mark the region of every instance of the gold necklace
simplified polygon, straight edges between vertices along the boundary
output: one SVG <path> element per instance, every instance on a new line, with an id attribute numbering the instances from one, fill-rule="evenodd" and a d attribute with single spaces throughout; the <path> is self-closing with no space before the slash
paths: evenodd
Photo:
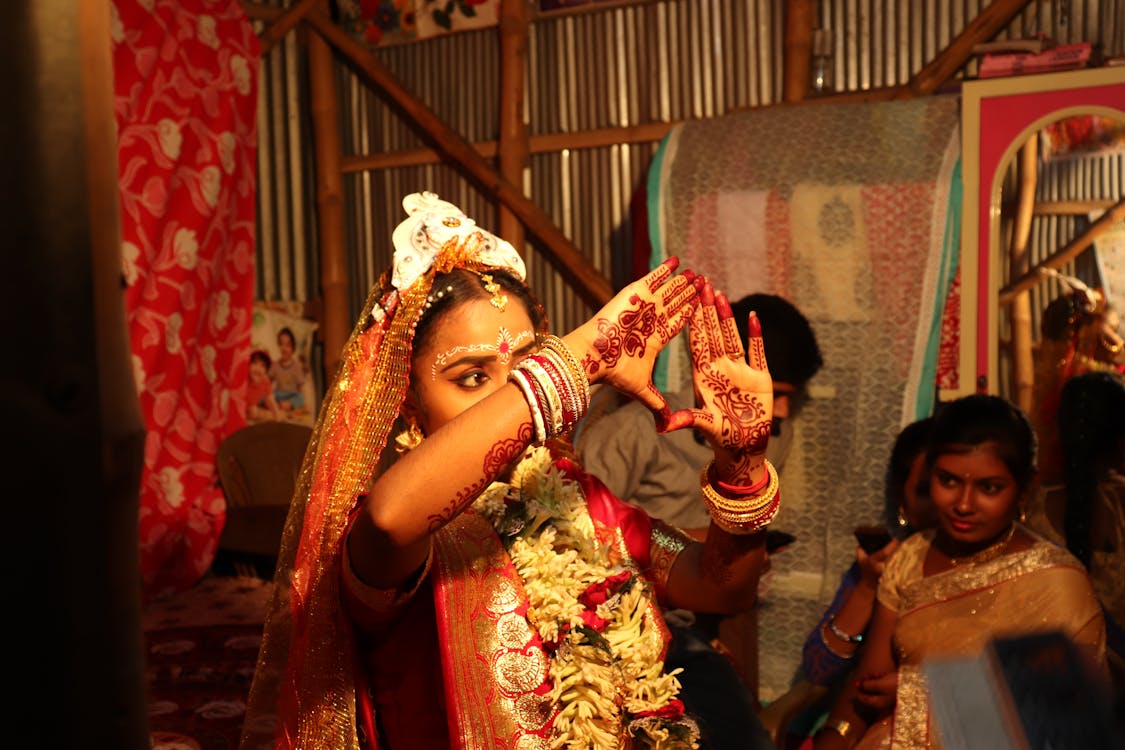
<path id="1" fill-rule="evenodd" d="M 1002 555 L 1004 550 L 1014 535 L 1016 526 L 1013 522 L 1007 531 L 1000 540 L 982 550 L 966 556 L 960 557 L 947 556 L 951 566 L 955 567 L 965 564 L 975 564 L 984 563 L 995 559 Z"/>

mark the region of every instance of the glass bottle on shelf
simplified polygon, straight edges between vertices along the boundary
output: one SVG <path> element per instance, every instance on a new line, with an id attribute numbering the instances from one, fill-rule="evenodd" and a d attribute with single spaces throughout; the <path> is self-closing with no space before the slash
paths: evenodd
<path id="1" fill-rule="evenodd" d="M 813 34 L 812 57 L 810 76 L 809 96 L 815 97 L 833 93 L 833 38 L 829 29 L 816 29 Z"/>

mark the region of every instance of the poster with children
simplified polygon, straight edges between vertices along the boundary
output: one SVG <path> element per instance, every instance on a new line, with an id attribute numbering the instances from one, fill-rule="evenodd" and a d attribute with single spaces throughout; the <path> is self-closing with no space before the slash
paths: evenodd
<path id="1" fill-rule="evenodd" d="M 284 421 L 313 426 L 316 412 L 316 390 L 310 367 L 314 333 L 318 327 L 316 323 L 301 317 L 302 303 L 256 302 L 253 313 L 247 406 L 247 422 L 252 423 L 268 421 Z"/>

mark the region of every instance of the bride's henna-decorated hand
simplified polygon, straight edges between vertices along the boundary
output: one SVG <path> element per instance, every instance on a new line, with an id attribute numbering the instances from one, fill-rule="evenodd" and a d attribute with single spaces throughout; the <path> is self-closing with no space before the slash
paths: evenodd
<path id="1" fill-rule="evenodd" d="M 761 465 L 769 439 L 773 406 L 773 386 L 766 362 L 760 323 L 753 311 L 749 319 L 748 354 L 744 353 L 729 301 L 724 294 L 714 292 L 710 281 L 704 280 L 700 294 L 700 304 L 695 308 L 689 331 L 694 386 L 699 408 L 682 410 L 671 415 L 667 430 L 694 427 L 702 432 L 715 451 L 715 463 L 718 476 L 725 482 L 742 485 L 752 484 L 751 472 Z"/>
<path id="2" fill-rule="evenodd" d="M 592 318 L 565 338 L 579 358 L 591 383 L 606 382 L 622 392 L 638 399 L 655 413 L 658 425 L 662 425 L 669 413 L 666 400 L 652 383 L 652 372 L 657 354 L 688 322 L 696 305 L 698 296 L 695 274 L 688 270 L 679 275 L 673 275 L 680 262 L 673 257 L 622 290 Z"/>

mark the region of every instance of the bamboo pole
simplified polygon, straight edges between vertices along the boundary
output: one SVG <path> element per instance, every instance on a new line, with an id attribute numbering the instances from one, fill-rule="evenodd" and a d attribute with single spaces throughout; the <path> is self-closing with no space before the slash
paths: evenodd
<path id="1" fill-rule="evenodd" d="M 783 85 L 783 101 L 794 102 L 803 100 L 808 92 L 814 29 L 817 23 L 816 2 L 812 0 L 786 0 Z"/>
<path id="2" fill-rule="evenodd" d="M 851 91 L 803 100 L 801 102 L 818 103 L 865 102 L 905 99 L 931 94 L 947 83 L 973 56 L 973 47 L 980 42 L 988 41 L 1026 6 L 1030 0 L 996 0 L 986 8 L 970 23 L 932 60 L 904 84 L 857 91 Z"/>
<path id="3" fill-rule="evenodd" d="M 295 27 L 320 0 L 300 0 L 287 9 L 259 36 L 260 56 L 265 56 L 289 31 Z"/>
<path id="4" fill-rule="evenodd" d="M 528 153 L 532 154 L 591 148 L 632 143 L 645 143 L 658 141 L 679 122 L 661 122 L 618 128 L 607 128 L 569 133 L 561 133 L 532 136 L 528 139 Z M 433 149 L 412 149 L 392 152 L 345 157 L 342 164 L 343 172 L 348 173 L 437 163 L 442 160 L 441 154 Z M 499 152 L 499 141 L 491 140 L 470 144 L 482 158 L 494 158 Z"/>
<path id="5" fill-rule="evenodd" d="M 1115 201 L 1111 199 L 1091 199 L 1087 200 L 1042 201 L 1035 204 L 1034 211 L 1036 215 L 1050 216 L 1055 215 L 1086 215 L 1092 212 L 1105 210 L 1111 207 Z"/>
<path id="6" fill-rule="evenodd" d="M 325 373 L 329 381 L 333 378 L 349 332 L 349 322 L 344 227 L 342 174 L 340 170 L 341 153 L 338 104 L 332 51 L 326 41 L 316 34 L 310 34 L 308 44 L 311 109 L 315 142 L 317 223 L 323 304 L 323 318 L 320 329 L 325 353 Z"/>
<path id="7" fill-rule="evenodd" d="M 501 201 L 521 219 L 529 230 L 541 239 L 547 248 L 551 259 L 585 299 L 595 307 L 601 307 L 613 297 L 613 288 L 607 279 L 597 271 L 544 212 L 517 188 L 491 168 L 466 139 L 443 123 L 424 102 L 405 88 L 373 54 L 320 11 L 313 11 L 307 15 L 307 21 L 372 83 L 387 95 L 402 111 L 455 165 L 459 165 L 490 199 Z"/>
<path id="8" fill-rule="evenodd" d="M 524 96 L 529 24 L 529 14 L 526 0 L 500 0 L 500 42 L 501 64 L 499 131 L 499 172 L 503 179 L 522 190 L 524 172 L 529 156 L 528 132 L 524 119 Z M 525 248 L 524 227 L 517 216 L 502 204 L 499 208 L 499 233 L 523 255 Z"/>
<path id="9" fill-rule="evenodd" d="M 1019 186 L 1018 201 L 1010 251 L 1010 265 L 1012 277 L 1026 273 L 1029 266 L 1028 245 L 1031 229 L 1037 182 L 1037 160 L 1038 136 L 1033 132 L 1020 149 L 1019 160 Z M 1030 293 L 1026 289 L 1015 296 L 1010 312 L 1012 331 L 1012 372 L 1015 401 L 1024 411 L 1030 413 L 1033 405 L 1034 372 L 1032 354 L 1032 323 Z"/>
<path id="10" fill-rule="evenodd" d="M 911 96 L 931 94 L 952 78 L 973 56 L 973 48 L 976 44 L 990 40 L 1019 13 L 1025 8 L 1030 0 L 995 0 L 979 13 L 935 58 L 912 77 L 907 85 Z M 901 95 L 897 98 L 904 98 L 908 95 Z"/>
<path id="11" fill-rule="evenodd" d="M 999 305 L 1010 305 L 1018 293 L 1039 283 L 1042 278 L 1044 269 L 1057 269 L 1072 260 L 1093 243 L 1098 236 L 1118 222 L 1125 219 L 1125 198 L 1117 202 L 1084 232 L 1050 257 L 1042 261 L 1029 271 L 999 291 Z"/>

